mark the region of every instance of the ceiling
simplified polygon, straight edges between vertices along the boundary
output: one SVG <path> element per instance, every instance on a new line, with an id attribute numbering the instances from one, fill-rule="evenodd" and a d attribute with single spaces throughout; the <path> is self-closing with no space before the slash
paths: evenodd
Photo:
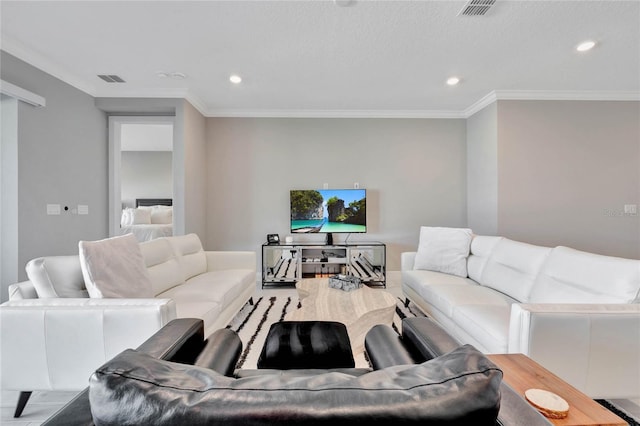
<path id="1" fill-rule="evenodd" d="M 640 100 L 640 1 L 546 0 L 497 1 L 485 16 L 458 16 L 467 1 L 338 1 L 324 0 L 304 1 L 0 1 L 2 49 L 96 97 L 185 97 L 206 116 L 346 116 L 466 117 L 494 99 L 589 99 Z M 596 48 L 581 54 L 574 47 L 586 39 L 596 40 Z M 121 76 L 127 83 L 106 83 L 97 77 L 101 73 Z M 462 80 L 457 86 L 448 86 L 445 79 L 454 75 Z M 158 77 L 158 73 L 184 73 L 187 78 Z M 239 74 L 243 81 L 236 86 L 228 81 L 231 74 Z"/>

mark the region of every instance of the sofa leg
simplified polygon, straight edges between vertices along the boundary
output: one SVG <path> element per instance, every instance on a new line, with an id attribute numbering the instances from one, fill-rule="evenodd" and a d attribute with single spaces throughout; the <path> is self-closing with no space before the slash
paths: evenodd
<path id="1" fill-rule="evenodd" d="M 254 304 L 254 302 L 252 297 L 250 297 L 250 300 L 249 298 L 248 302 L 252 307 Z"/>
<path id="2" fill-rule="evenodd" d="M 410 302 L 408 298 L 405 298 L 404 305 L 405 309 L 406 308 L 409 306 Z"/>
<path id="3" fill-rule="evenodd" d="M 31 391 L 22 391 L 20 393 L 18 401 L 14 415 L 14 419 L 20 417 L 32 393 Z"/>

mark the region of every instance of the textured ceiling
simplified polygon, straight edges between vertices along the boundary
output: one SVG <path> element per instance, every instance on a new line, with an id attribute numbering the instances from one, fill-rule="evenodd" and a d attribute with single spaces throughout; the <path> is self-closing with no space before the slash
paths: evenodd
<path id="1" fill-rule="evenodd" d="M 206 115 L 355 115 L 454 116 L 464 113 L 493 91 L 512 97 L 622 99 L 640 99 L 640 1 L 498 1 L 485 17 L 458 16 L 466 1 L 356 1 L 349 7 L 339 7 L 332 1 L 145 1 L 141 2 L 55 1 L 5 1 L 0 2 L 2 49 L 56 76 L 94 96 L 185 97 Z M 577 53 L 574 46 L 586 39 L 596 39 L 598 46 L 588 53 Z M 108 84 L 99 79 L 96 74 L 117 74 L 127 81 L 123 85 Z M 156 77 L 158 71 L 185 73 L 184 81 Z M 457 87 L 447 86 L 444 81 L 453 74 L 463 79 Z M 244 81 L 236 87 L 227 80 L 232 72 L 241 75 Z"/>

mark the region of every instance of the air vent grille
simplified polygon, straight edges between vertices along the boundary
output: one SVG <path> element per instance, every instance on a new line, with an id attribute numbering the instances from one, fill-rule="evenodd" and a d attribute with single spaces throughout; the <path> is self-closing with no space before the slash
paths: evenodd
<path id="1" fill-rule="evenodd" d="M 485 15 L 494 4 L 496 0 L 470 0 L 463 8 L 458 15 L 467 16 L 481 16 Z"/>
<path id="2" fill-rule="evenodd" d="M 97 76 L 106 82 L 111 83 L 125 83 L 125 82 L 122 78 L 117 75 L 99 75 Z"/>

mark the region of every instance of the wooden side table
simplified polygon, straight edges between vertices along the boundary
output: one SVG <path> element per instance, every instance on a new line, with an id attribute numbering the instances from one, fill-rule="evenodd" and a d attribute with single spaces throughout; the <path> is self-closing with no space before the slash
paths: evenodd
<path id="1" fill-rule="evenodd" d="M 568 403 L 570 408 L 567 418 L 561 419 L 548 419 L 556 425 L 577 425 L 628 426 L 625 421 L 590 398 L 586 395 L 523 354 L 492 354 L 486 356 L 504 372 L 503 380 L 524 398 L 524 393 L 527 389 L 536 388 L 550 391 L 565 399 Z"/>

